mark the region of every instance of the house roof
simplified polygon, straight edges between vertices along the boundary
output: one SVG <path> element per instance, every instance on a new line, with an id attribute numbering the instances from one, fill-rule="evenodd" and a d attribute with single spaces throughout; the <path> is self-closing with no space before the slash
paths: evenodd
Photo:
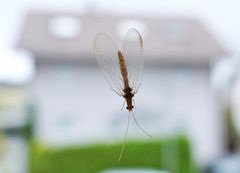
<path id="1" fill-rule="evenodd" d="M 61 63 L 66 62 L 79 63 L 91 63 L 95 62 L 93 49 L 92 47 L 95 34 L 101 31 L 109 34 L 120 46 L 122 42 L 120 36 L 127 28 L 132 26 L 139 30 L 143 34 L 144 46 L 144 57 L 145 63 L 153 64 L 160 63 L 170 63 L 196 64 L 207 64 L 211 61 L 218 58 L 226 52 L 221 46 L 201 23 L 200 21 L 186 18 L 172 18 L 163 17 L 155 18 L 130 16 L 92 15 L 85 15 L 69 13 L 51 13 L 36 12 L 27 14 L 24 27 L 18 44 L 18 48 L 22 48 L 32 52 L 36 59 L 36 63 Z"/>

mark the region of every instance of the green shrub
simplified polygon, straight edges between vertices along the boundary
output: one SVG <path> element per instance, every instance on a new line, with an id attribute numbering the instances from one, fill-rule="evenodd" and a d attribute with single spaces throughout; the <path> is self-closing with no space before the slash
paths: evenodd
<path id="1" fill-rule="evenodd" d="M 54 149 L 41 146 L 34 141 L 31 145 L 30 156 L 31 160 L 30 169 L 30 173 L 97 173 L 103 170 L 113 168 L 142 167 L 147 168 L 162 169 L 171 171 L 171 173 L 197 173 L 198 170 L 192 159 L 189 142 L 185 136 L 178 136 L 172 138 L 155 140 L 133 141 L 128 141 L 126 144 L 122 159 L 118 164 L 117 160 L 123 143 L 113 144 L 98 144 L 82 147 L 78 146 L 72 147 Z"/>

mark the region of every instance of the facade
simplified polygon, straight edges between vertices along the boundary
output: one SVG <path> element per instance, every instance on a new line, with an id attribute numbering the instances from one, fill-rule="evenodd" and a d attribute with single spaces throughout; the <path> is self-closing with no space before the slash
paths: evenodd
<path id="1" fill-rule="evenodd" d="M 18 47 L 29 51 L 34 55 L 36 62 L 36 75 L 32 87 L 32 93 L 35 99 L 38 111 L 36 129 L 36 137 L 42 140 L 49 145 L 66 145 L 79 143 L 83 144 L 110 139 L 121 140 L 125 129 L 127 111 L 120 111 L 124 100 L 108 90 L 108 86 L 96 62 L 92 48 L 92 44 L 95 34 L 100 31 L 108 33 L 120 45 L 122 41 L 122 36 L 129 27 L 134 27 L 142 33 L 144 40 L 144 68 L 143 84 L 136 98 L 136 108 L 135 113 L 142 125 L 156 137 L 161 137 L 182 133 L 189 135 L 192 142 L 197 159 L 204 163 L 219 156 L 223 151 L 222 125 L 219 111 L 211 95 L 209 84 L 209 65 L 225 54 L 224 50 L 198 20 L 174 18 L 145 18 L 130 16 L 101 16 L 91 15 L 40 13 L 29 13 L 26 18 L 26 23 Z M 135 126 L 130 126 L 129 136 L 142 138 L 142 135 Z"/>

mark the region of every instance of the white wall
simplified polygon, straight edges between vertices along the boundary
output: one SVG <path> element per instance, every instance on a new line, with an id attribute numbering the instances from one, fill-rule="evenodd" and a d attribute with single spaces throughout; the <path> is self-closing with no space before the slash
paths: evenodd
<path id="1" fill-rule="evenodd" d="M 125 107 L 121 110 L 123 99 L 110 90 L 99 68 L 76 67 L 74 68 L 61 66 L 63 67 L 39 67 L 37 75 L 33 87 L 33 91 L 34 99 L 38 107 L 38 116 L 36 130 L 36 137 L 49 145 L 63 145 L 101 141 L 118 140 L 122 141 L 127 119 L 128 113 Z M 193 151 L 196 159 L 202 164 L 207 163 L 221 155 L 223 151 L 222 119 L 214 102 L 209 87 L 208 72 L 203 70 L 169 69 L 171 70 L 155 69 L 145 69 L 143 83 L 135 97 L 136 105 L 137 109 L 133 109 L 137 118 L 144 128 L 152 134 L 156 138 L 178 133 L 182 132 L 188 134 L 193 145 Z M 129 131 L 129 137 L 146 137 L 132 121 Z"/>

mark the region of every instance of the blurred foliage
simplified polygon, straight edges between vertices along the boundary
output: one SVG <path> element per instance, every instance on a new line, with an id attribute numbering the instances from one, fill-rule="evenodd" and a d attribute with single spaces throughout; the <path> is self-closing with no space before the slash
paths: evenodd
<path id="1" fill-rule="evenodd" d="M 26 124 L 24 126 L 20 127 L 11 127 L 3 129 L 3 132 L 8 135 L 18 135 L 23 137 L 27 139 L 31 139 L 33 134 L 32 134 L 33 132 L 34 120 L 36 113 L 34 112 L 36 112 L 35 108 L 33 104 L 27 103 L 29 104 L 24 105 L 24 107 L 26 115 Z"/>
<path id="2" fill-rule="evenodd" d="M 30 148 L 30 161 L 31 159 L 30 170 L 31 173 L 96 173 L 109 168 L 126 168 L 139 167 L 161 169 L 169 170 L 172 173 L 196 173 L 200 172 L 192 159 L 189 142 L 185 136 L 178 136 L 164 139 L 145 141 L 128 141 L 121 161 L 118 164 L 117 160 L 123 143 L 113 144 L 98 144 L 82 147 L 79 146 L 62 148 L 51 148 L 45 147 L 33 141 Z"/>
<path id="3" fill-rule="evenodd" d="M 225 110 L 225 122 L 224 120 L 226 127 L 226 133 L 227 131 L 226 135 L 228 136 L 226 136 L 227 142 L 226 140 L 227 149 L 226 147 L 227 152 L 232 153 L 236 153 L 239 149 L 238 147 L 240 143 L 239 139 L 239 135 L 238 135 L 236 127 L 236 122 L 235 124 L 233 116 L 230 106 L 227 106 Z"/>
<path id="4" fill-rule="evenodd" d="M 1 157 L 5 155 L 6 153 L 6 148 L 5 135 L 1 130 L 0 133 L 0 159 L 1 161 Z"/>

